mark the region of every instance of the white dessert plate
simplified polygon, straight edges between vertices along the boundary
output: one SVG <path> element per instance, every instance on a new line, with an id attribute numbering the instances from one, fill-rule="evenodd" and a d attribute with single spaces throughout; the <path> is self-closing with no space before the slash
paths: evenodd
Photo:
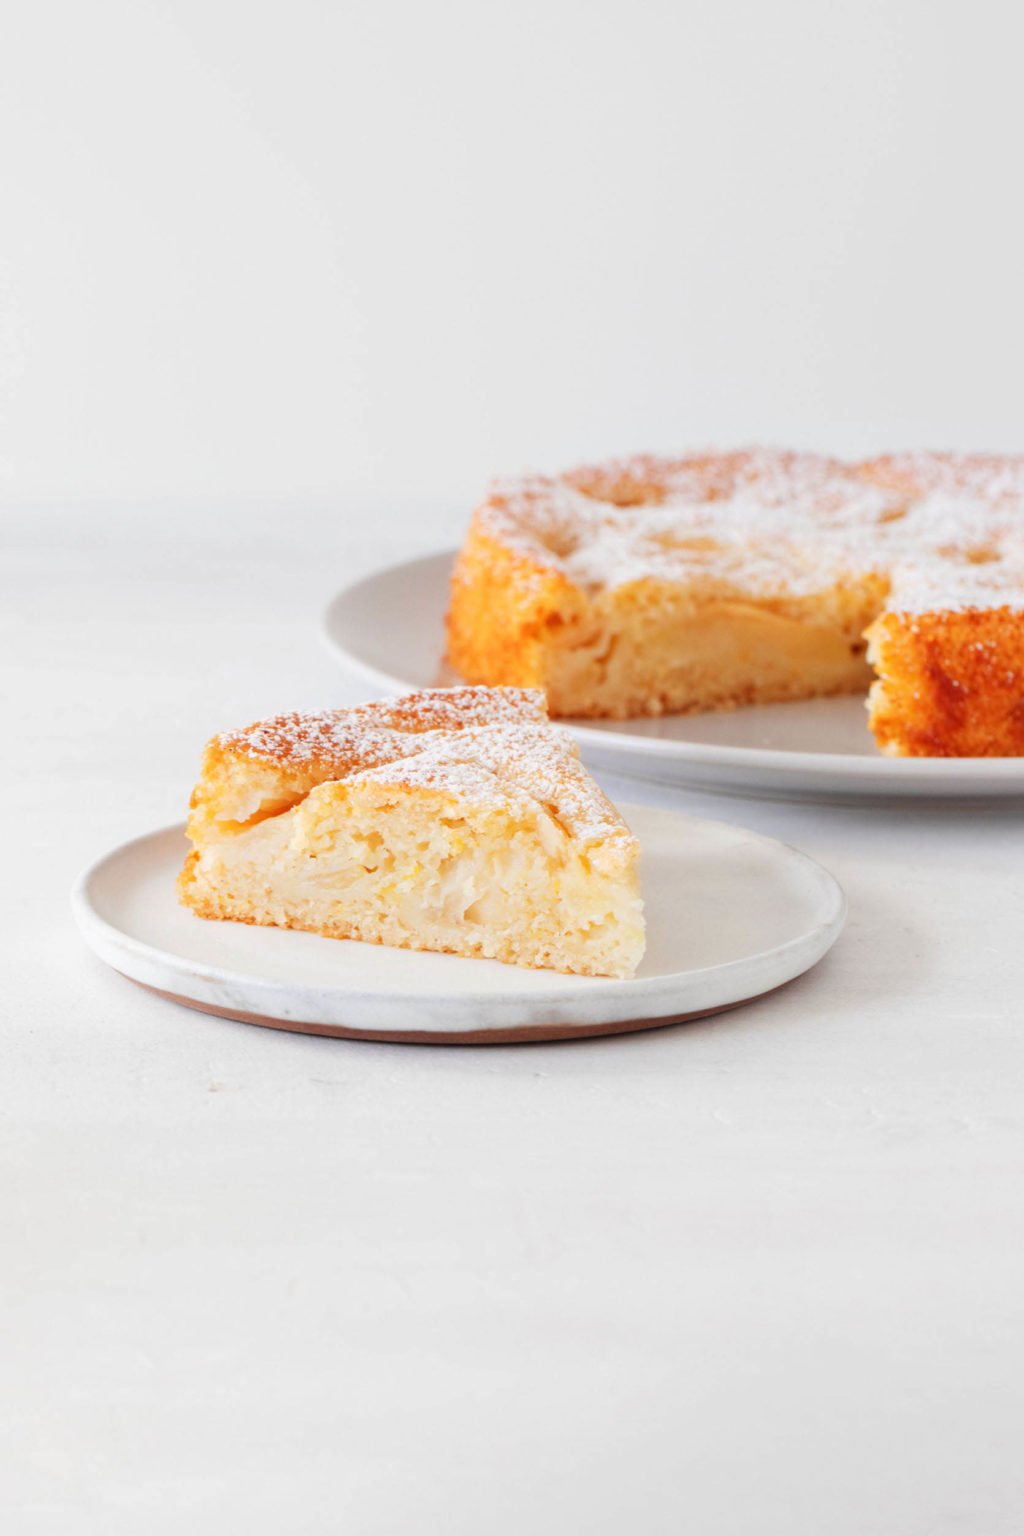
<path id="1" fill-rule="evenodd" d="M 323 938 L 310 934 L 200 919 L 178 903 L 174 881 L 188 849 L 182 826 L 168 828 L 127 843 L 98 861 L 81 877 L 73 893 L 74 914 L 88 943 L 102 959 L 130 979 L 189 1007 L 253 1023 L 320 1035 L 431 1043 L 490 1043 L 584 1037 L 664 1025 L 733 1007 L 787 983 L 814 965 L 829 949 L 843 925 L 846 901 L 836 881 L 817 863 L 783 844 L 732 826 L 653 808 L 627 807 L 624 812 L 640 840 L 649 947 L 637 977 L 627 981 L 572 976 L 485 961 Z"/>
<path id="2" fill-rule="evenodd" d="M 726 712 L 625 721 L 567 721 L 588 764 L 657 782 L 709 791 L 774 797 L 841 800 L 935 798 L 975 801 L 1024 796 L 1024 759 L 892 759 L 879 753 L 868 730 L 863 698 L 848 697 L 750 708 Z M 323 628 L 330 647 L 344 662 L 387 692 L 449 685 L 460 680 L 444 663 L 444 618 L 453 553 L 448 551 L 384 568 L 338 593 L 326 611 Z"/>

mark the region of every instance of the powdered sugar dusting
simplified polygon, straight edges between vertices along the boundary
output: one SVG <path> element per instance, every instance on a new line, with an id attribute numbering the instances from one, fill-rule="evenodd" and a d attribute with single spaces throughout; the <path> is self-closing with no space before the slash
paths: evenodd
<path id="1" fill-rule="evenodd" d="M 524 799 L 541 804 L 577 838 L 586 841 L 629 834 L 621 818 L 582 766 L 570 735 L 557 727 L 499 725 L 470 728 L 455 734 L 429 733 L 418 752 L 388 766 L 368 770 L 365 777 L 392 784 L 435 788 L 479 802 L 483 798 L 501 809 Z"/>
<path id="2" fill-rule="evenodd" d="M 1001 505 L 1019 508 L 1024 500 L 1024 455 L 909 451 L 880 457 L 857 465 L 857 472 L 867 480 L 906 492 L 913 496 L 937 495 L 977 501 L 993 507 Z"/>
<path id="3" fill-rule="evenodd" d="M 314 765 L 331 780 L 367 780 L 399 786 L 440 788 L 456 797 L 507 809 L 527 799 L 540 803 L 576 838 L 586 841 L 632 840 L 623 820 L 583 767 L 570 734 L 548 723 L 544 696 L 538 691 L 506 688 L 464 687 L 425 691 L 344 710 L 285 714 L 220 736 L 215 741 L 223 752 L 278 764 Z"/>
<path id="4" fill-rule="evenodd" d="M 448 689 L 427 690 L 347 709 L 285 713 L 217 737 L 222 748 L 249 756 L 277 762 L 322 762 L 368 766 L 417 750 L 415 736 L 426 731 L 457 731 L 477 725 L 503 723 L 533 723 L 547 720 L 546 704 L 542 691 L 465 686 Z M 409 735 L 408 743 L 394 740 Z"/>
<path id="5" fill-rule="evenodd" d="M 993 603 L 1024 608 L 1024 456 L 906 454 L 855 465 L 814 455 L 756 449 L 673 460 L 637 457 L 557 476 L 532 476 L 497 484 L 479 514 L 485 528 L 502 542 L 592 594 L 643 580 L 699 584 L 704 597 L 801 596 L 847 580 L 877 575 L 892 583 L 894 604 L 925 600 L 945 607 Z"/>

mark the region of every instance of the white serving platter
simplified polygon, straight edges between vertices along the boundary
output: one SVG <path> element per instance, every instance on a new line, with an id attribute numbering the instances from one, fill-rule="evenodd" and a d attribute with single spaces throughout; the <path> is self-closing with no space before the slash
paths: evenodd
<path id="1" fill-rule="evenodd" d="M 203 921 L 178 903 L 174 881 L 188 849 L 182 826 L 156 831 L 117 848 L 86 870 L 73 891 L 73 911 L 85 939 L 102 959 L 131 980 L 193 1008 L 247 1022 L 320 1035 L 431 1043 L 490 1043 L 584 1037 L 664 1025 L 733 1007 L 789 982 L 819 961 L 836 939 L 844 922 L 845 902 L 840 886 L 823 867 L 786 845 L 735 827 L 650 807 L 623 808 L 642 846 L 642 887 L 648 924 L 648 949 L 637 977 L 626 981 L 574 976 L 440 954 L 416 952 L 235 923 Z"/>
<path id="2" fill-rule="evenodd" d="M 960 759 L 888 758 L 879 753 L 868 730 L 863 698 L 845 697 L 690 716 L 671 716 L 622 722 L 566 721 L 590 765 L 656 782 L 710 791 L 766 797 L 846 800 L 947 799 L 974 801 L 1015 797 L 1024 801 L 1024 759 Z M 447 551 L 383 568 L 337 594 L 324 615 L 324 634 L 335 655 L 379 688 L 390 692 L 449 685 L 460 680 L 444 663 L 444 617 L 453 552 Z"/>

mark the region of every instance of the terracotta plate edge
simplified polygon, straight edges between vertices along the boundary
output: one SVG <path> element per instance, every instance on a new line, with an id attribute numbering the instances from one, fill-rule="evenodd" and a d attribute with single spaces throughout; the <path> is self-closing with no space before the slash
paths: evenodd
<path id="1" fill-rule="evenodd" d="M 283 1031 L 332 1038 L 399 1044 L 460 1045 L 495 1045 L 565 1041 L 645 1031 L 700 1019 L 729 1011 L 770 995 L 791 983 L 787 981 L 762 993 L 713 1007 L 661 1017 L 577 1026 L 552 1023 L 503 1028 L 457 1031 L 369 1030 L 337 1025 L 284 1019 L 203 1002 L 146 983 L 120 972 L 125 978 L 141 988 L 168 1001 L 217 1017 Z"/>

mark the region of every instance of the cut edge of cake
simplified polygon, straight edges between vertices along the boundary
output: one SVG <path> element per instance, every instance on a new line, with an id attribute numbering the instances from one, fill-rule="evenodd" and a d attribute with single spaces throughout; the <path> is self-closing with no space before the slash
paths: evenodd
<path id="1" fill-rule="evenodd" d="M 616 719 L 711 710 L 868 691 L 868 723 L 883 753 L 920 756 L 1024 756 L 1024 456 L 934 453 L 898 454 L 851 464 L 818 456 L 755 450 L 668 460 L 645 455 L 560 474 L 498 483 L 474 515 L 453 571 L 447 621 L 448 658 L 457 672 L 476 683 L 500 682 L 544 689 L 553 716 Z M 923 573 L 931 590 L 926 603 L 913 593 Z M 786 532 L 793 497 L 796 537 Z M 770 538 L 759 520 L 765 508 Z"/>
<path id="2" fill-rule="evenodd" d="M 698 578 L 687 585 L 648 578 L 591 593 L 575 585 L 556 569 L 499 543 L 479 521 L 471 529 L 454 567 L 447 621 L 447 656 L 454 669 L 466 679 L 540 689 L 556 718 L 627 718 L 689 713 L 865 691 L 871 681 L 864 630 L 880 609 L 888 583 L 871 572 L 854 582 L 835 581 L 801 598 L 740 598 Z"/>

